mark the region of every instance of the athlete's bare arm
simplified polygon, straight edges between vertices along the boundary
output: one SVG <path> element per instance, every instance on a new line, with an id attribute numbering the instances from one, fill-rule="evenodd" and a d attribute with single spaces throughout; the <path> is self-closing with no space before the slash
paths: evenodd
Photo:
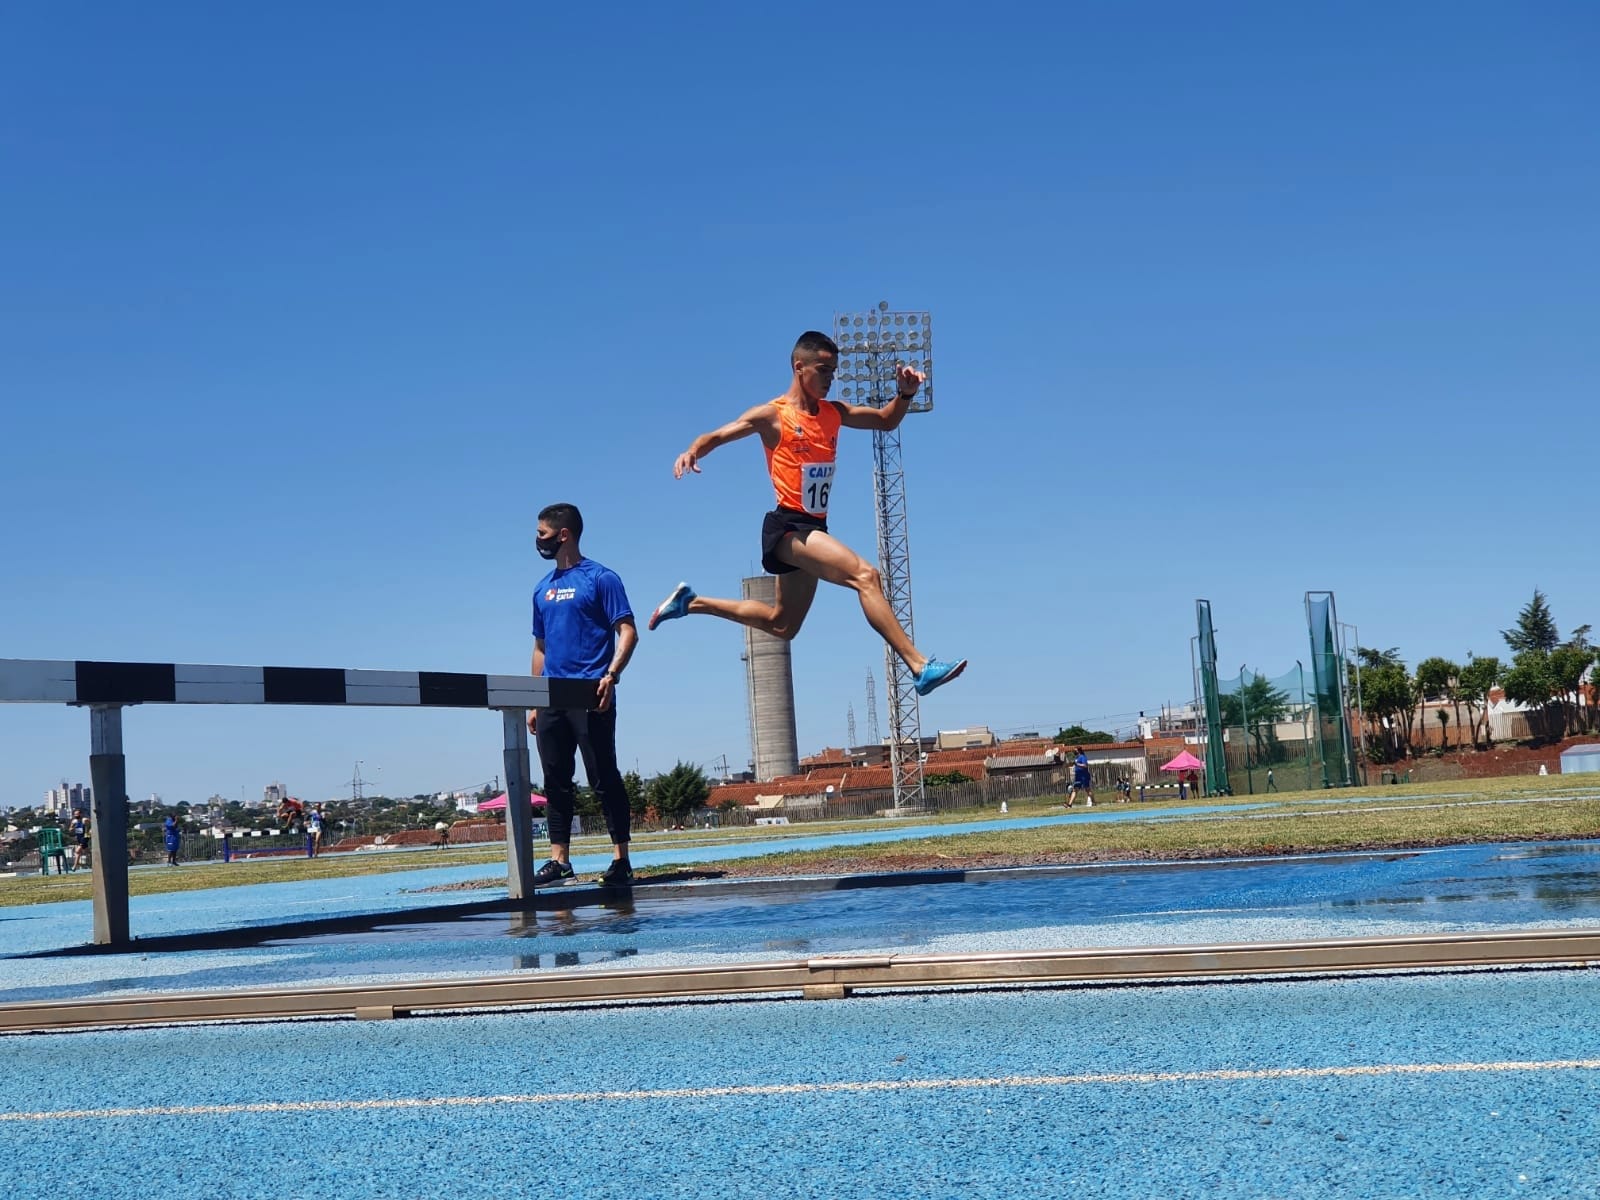
<path id="1" fill-rule="evenodd" d="M 924 381 L 924 375 L 906 364 L 897 364 L 896 380 L 897 398 L 881 408 L 837 402 L 841 415 L 841 423 L 848 428 L 886 431 L 896 429 L 907 414 L 909 405 Z"/>
<path id="2" fill-rule="evenodd" d="M 674 478 L 681 478 L 687 473 L 700 473 L 698 460 L 719 447 L 752 435 L 759 435 L 766 446 L 773 447 L 778 443 L 779 431 L 775 404 L 769 402 L 750 409 L 732 422 L 696 438 L 689 448 L 676 459 L 673 470 Z"/>

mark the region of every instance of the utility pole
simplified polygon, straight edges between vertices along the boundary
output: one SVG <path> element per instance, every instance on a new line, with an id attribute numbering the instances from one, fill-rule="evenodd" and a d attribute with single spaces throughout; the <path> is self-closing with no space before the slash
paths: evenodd
<path id="1" fill-rule="evenodd" d="M 868 714 L 867 728 L 869 741 L 873 745 L 881 745 L 882 739 L 877 715 L 875 678 L 869 669 L 866 674 L 866 699 Z"/>

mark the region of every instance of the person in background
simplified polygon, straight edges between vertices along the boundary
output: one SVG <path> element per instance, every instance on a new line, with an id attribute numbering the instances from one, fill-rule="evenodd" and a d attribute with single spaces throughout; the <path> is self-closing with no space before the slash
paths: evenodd
<path id="1" fill-rule="evenodd" d="M 71 865 L 74 870 L 89 865 L 89 824 L 85 814 L 78 810 L 71 823 L 70 832 L 74 842 L 74 851 Z"/>
<path id="2" fill-rule="evenodd" d="M 636 621 L 621 579 L 615 572 L 583 554 L 579 544 L 584 528 L 581 513 L 573 504 L 556 503 L 538 513 L 536 552 L 555 566 L 534 589 L 532 618 L 534 645 L 529 672 L 536 677 L 595 680 L 597 705 L 594 710 L 550 708 L 529 712 L 528 727 L 534 733 L 543 774 L 551 857 L 533 874 L 536 888 L 560 887 L 577 881 L 570 859 L 570 842 L 575 829 L 575 760 L 581 754 L 590 785 L 600 801 L 612 845 L 613 860 L 597 881 L 603 887 L 629 888 L 634 878 L 628 855 L 632 815 L 616 752 L 617 709 L 616 690 L 637 643 Z"/>
<path id="3" fill-rule="evenodd" d="M 1087 807 L 1093 807 L 1094 803 L 1092 788 L 1092 779 L 1087 757 L 1082 747 L 1076 747 L 1073 769 L 1073 780 L 1068 798 L 1067 807 L 1072 807 L 1077 794 L 1081 789 L 1087 796 Z"/>
<path id="4" fill-rule="evenodd" d="M 164 822 L 164 842 L 167 855 L 167 865 L 174 866 L 179 865 L 178 855 L 181 843 L 181 836 L 176 816 L 169 815 Z"/>

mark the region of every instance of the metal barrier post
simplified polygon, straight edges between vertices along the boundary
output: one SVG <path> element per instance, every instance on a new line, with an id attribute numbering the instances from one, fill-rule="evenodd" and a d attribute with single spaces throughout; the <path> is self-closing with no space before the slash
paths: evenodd
<path id="1" fill-rule="evenodd" d="M 93 942 L 104 945 L 124 945 L 130 942 L 126 775 L 122 736 L 122 704 L 98 704 L 91 707 L 91 841 L 93 897 Z"/>
<path id="2" fill-rule="evenodd" d="M 525 899 L 534 896 L 530 769 L 530 759 L 526 710 L 505 708 L 502 712 L 504 727 L 504 764 L 506 783 L 507 882 L 509 899 Z"/>

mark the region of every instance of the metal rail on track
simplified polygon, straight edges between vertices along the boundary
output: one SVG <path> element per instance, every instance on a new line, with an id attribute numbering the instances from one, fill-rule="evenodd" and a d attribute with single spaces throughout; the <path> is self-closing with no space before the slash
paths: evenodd
<path id="1" fill-rule="evenodd" d="M 832 956 L 798 960 L 634 970 L 591 970 L 383 984 L 210 992 L 0 1005 L 0 1033 L 131 1025 L 327 1017 L 388 1019 L 420 1013 L 580 1003 L 610 1003 L 695 997 L 786 993 L 812 999 L 838 999 L 863 990 L 1292 975 L 1458 967 L 1483 967 L 1565 963 L 1585 965 L 1600 959 L 1600 930 L 1557 930 L 1209 945 L 941 955 Z"/>

